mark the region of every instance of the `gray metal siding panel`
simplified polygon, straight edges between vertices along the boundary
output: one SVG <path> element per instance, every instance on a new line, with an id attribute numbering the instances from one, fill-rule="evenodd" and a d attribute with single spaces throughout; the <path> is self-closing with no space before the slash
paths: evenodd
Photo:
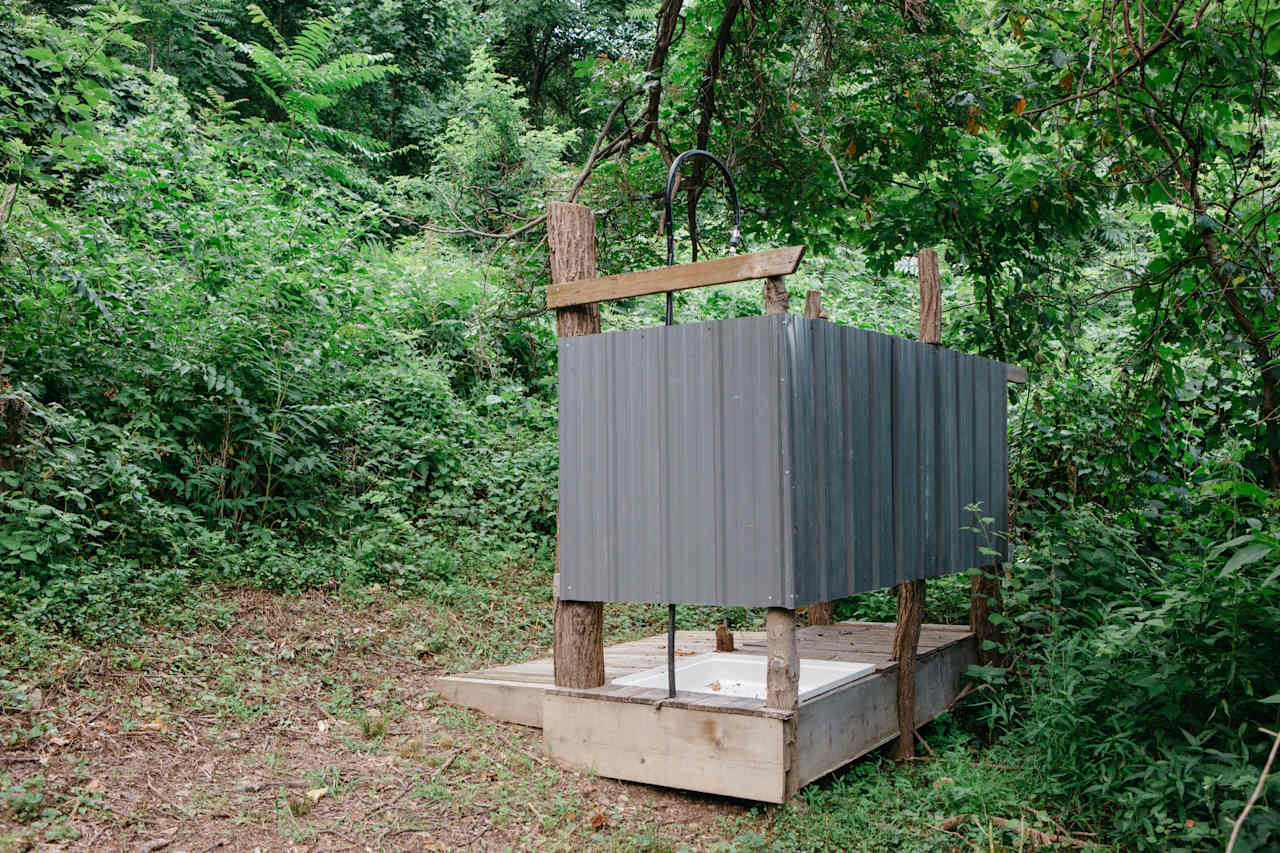
<path id="1" fill-rule="evenodd" d="M 994 529 L 1000 533 L 993 547 L 1004 557 L 1008 557 L 1009 486 L 1008 408 L 1007 391 L 1007 368 L 1003 363 L 991 362 L 993 374 L 990 381 L 993 387 L 998 387 L 1000 391 L 993 401 L 995 415 L 992 428 L 996 436 L 996 446 L 998 462 L 996 469 L 996 477 L 993 485 L 996 510 L 993 514 L 996 520 Z"/>
<path id="2" fill-rule="evenodd" d="M 739 322 L 714 324 L 721 348 L 723 435 L 722 499 L 724 504 L 724 593 L 718 602 L 730 605 L 759 605 L 782 602 L 788 586 L 783 555 L 786 541 L 784 516 L 790 500 L 784 500 L 784 478 L 781 446 L 784 414 L 781 408 L 781 357 L 777 318 L 750 318 Z"/>
<path id="3" fill-rule="evenodd" d="M 849 565 L 853 540 L 855 502 L 846 472 L 850 467 L 852 429 L 845 415 L 849 390 L 845 376 L 847 336 L 839 334 L 839 328 L 829 322 L 814 325 L 817 352 L 822 355 L 822 384 L 817 386 L 817 393 L 829 395 L 829 404 L 820 408 L 820 446 L 817 464 L 821 491 L 819 496 L 818 585 L 812 594 L 819 600 L 830 600 L 834 591 L 850 588 L 856 583 Z"/>
<path id="4" fill-rule="evenodd" d="M 959 528 L 975 523 L 963 505 L 979 501 L 1001 534 L 1007 518 L 1007 435 L 1003 364 L 866 331 L 790 316 L 753 318 L 562 339 L 561 344 L 561 589 L 565 598 L 758 606 L 809 604 L 984 564 L 980 537 Z"/>
<path id="5" fill-rule="evenodd" d="M 868 401 L 871 433 L 869 445 L 869 468 L 871 475 L 865 491 L 871 519 L 871 538 L 860 546 L 871 565 L 871 583 L 860 589 L 873 590 L 896 584 L 896 568 L 894 560 L 893 431 L 892 389 L 893 375 L 893 337 L 865 332 L 868 345 L 868 374 L 872 383 Z"/>
<path id="6" fill-rule="evenodd" d="M 919 497 L 916 539 L 920 543 L 916 573 L 922 571 L 926 576 L 936 574 L 941 556 L 940 542 L 937 535 L 938 501 L 938 475 L 937 454 L 940 441 L 937 420 L 937 409 L 940 363 L 937 347 L 932 345 L 917 345 L 917 390 L 919 473 L 918 477 Z"/>
<path id="7" fill-rule="evenodd" d="M 983 363 L 975 358 L 974 385 L 975 427 L 974 480 L 974 502 L 980 504 L 979 515 L 989 516 L 991 508 L 991 474 L 992 452 L 991 417 L 991 396 L 987 381 L 988 373 Z M 972 534 L 973 566 L 982 565 L 984 560 L 980 550 L 984 544 L 980 535 Z M 971 524 L 978 526 L 976 517 Z"/>
<path id="8" fill-rule="evenodd" d="M 957 358 L 956 370 L 957 406 L 957 467 L 958 499 L 961 528 L 972 525 L 972 515 L 965 507 L 976 499 L 974 472 L 974 377 L 975 359 L 962 355 Z M 973 535 L 962 529 L 956 555 L 961 570 L 973 567 Z"/>
<path id="9" fill-rule="evenodd" d="M 844 432 L 842 468 L 836 475 L 842 475 L 845 486 L 847 527 L 849 534 L 846 546 L 846 584 L 827 591 L 834 598 L 834 589 L 873 589 L 875 565 L 867 545 L 872 539 L 875 501 L 870 500 L 870 482 L 873 459 L 871 403 L 870 335 L 860 330 L 852 330 L 852 334 L 838 334 L 834 336 L 841 342 L 841 382 L 842 423 L 847 426 Z"/>
<path id="10" fill-rule="evenodd" d="M 919 468 L 918 351 L 911 341 L 895 338 L 893 342 L 893 381 L 891 390 L 892 432 L 892 462 L 893 546 L 893 583 L 900 583 L 911 578 L 919 569 L 920 561 L 918 520 L 919 516 L 920 473 Z"/>
<path id="11" fill-rule="evenodd" d="M 960 503 L 957 398 L 958 352 L 939 348 L 937 352 L 939 361 L 936 418 L 938 433 L 936 453 L 938 493 L 937 510 L 937 534 L 939 545 L 939 556 L 934 573 L 938 575 L 964 570 L 957 564 L 960 548 L 960 528 L 962 524 L 962 507 Z"/>
<path id="12" fill-rule="evenodd" d="M 781 325 L 784 356 L 784 409 L 787 413 L 783 446 L 789 450 L 788 465 L 784 472 L 789 481 L 791 500 L 787 530 L 789 534 L 790 586 L 787 606 L 791 606 L 796 596 L 811 597 L 817 585 L 820 564 L 816 547 L 820 536 L 819 507 L 821 482 L 818 469 L 820 448 L 814 407 L 818 402 L 814 386 L 821 381 L 814 349 L 815 345 L 813 325 L 788 316 Z"/>

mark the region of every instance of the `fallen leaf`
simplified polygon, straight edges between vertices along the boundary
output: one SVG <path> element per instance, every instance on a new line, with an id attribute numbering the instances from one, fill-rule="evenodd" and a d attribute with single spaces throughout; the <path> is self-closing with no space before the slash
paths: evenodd
<path id="1" fill-rule="evenodd" d="M 322 787 L 305 791 L 305 796 L 313 803 L 317 802 L 328 793 L 328 787 Z"/>
<path id="2" fill-rule="evenodd" d="M 589 820 L 591 826 L 595 829 L 600 829 L 608 825 L 608 820 L 602 812 L 597 812 Z"/>
<path id="3" fill-rule="evenodd" d="M 103 793 L 106 789 L 104 783 L 100 780 L 96 778 L 91 778 L 89 782 L 85 786 L 85 790 L 91 793 Z"/>

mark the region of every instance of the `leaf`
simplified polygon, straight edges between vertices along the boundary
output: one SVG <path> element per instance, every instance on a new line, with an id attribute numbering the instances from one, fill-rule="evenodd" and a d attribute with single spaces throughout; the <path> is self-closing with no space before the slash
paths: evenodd
<path id="1" fill-rule="evenodd" d="M 326 786 L 305 791 L 305 796 L 313 803 L 317 802 L 330 791 Z"/>
<path id="2" fill-rule="evenodd" d="M 1275 56 L 1280 53 L 1280 24 L 1271 29 L 1264 40 L 1263 49 L 1264 53 L 1269 56 Z"/>
<path id="3" fill-rule="evenodd" d="M 1262 703 L 1267 704 L 1280 704 L 1280 693 L 1277 693 L 1260 700 L 1258 700 Z"/>
<path id="4" fill-rule="evenodd" d="M 36 61 L 52 62 L 56 59 L 56 55 L 50 48 L 43 46 L 39 46 L 23 51 L 24 55 Z"/>
<path id="5" fill-rule="evenodd" d="M 1236 571 L 1243 566 L 1257 561 L 1268 554 L 1273 550 L 1273 546 L 1267 543 L 1255 543 L 1240 550 L 1229 560 L 1219 576 L 1221 578 Z"/>

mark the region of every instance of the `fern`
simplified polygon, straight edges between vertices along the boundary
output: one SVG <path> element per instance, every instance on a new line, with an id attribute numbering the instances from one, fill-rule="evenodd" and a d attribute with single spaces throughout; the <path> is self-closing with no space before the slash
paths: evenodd
<path id="1" fill-rule="evenodd" d="M 327 17 L 315 18 L 305 23 L 293 42 L 287 41 L 258 5 L 250 4 L 247 8 L 252 21 L 267 31 L 272 46 L 256 42 L 241 42 L 207 23 L 203 27 L 228 49 L 249 60 L 255 78 L 267 96 L 287 117 L 287 124 L 294 134 L 330 147 L 347 150 L 367 159 L 378 160 L 395 154 L 386 142 L 355 131 L 332 127 L 322 121 L 321 114 L 337 105 L 341 96 L 366 85 L 380 81 L 400 72 L 389 54 L 346 53 L 325 61 L 338 32 L 337 22 Z"/>

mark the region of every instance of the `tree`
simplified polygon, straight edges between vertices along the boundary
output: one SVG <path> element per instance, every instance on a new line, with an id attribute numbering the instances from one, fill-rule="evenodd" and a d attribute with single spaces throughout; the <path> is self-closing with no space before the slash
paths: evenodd
<path id="1" fill-rule="evenodd" d="M 1246 0 L 1192 4 L 1182 0 L 1120 0 L 1095 8 L 1057 7 L 1033 19 L 1022 15 L 1011 19 L 1037 61 L 1026 82 L 1034 103 L 1025 114 L 1042 129 L 1082 139 L 1081 158 L 1120 201 L 1147 205 L 1154 252 L 1134 287 L 1133 304 L 1144 352 L 1155 355 L 1160 377 L 1178 380 L 1177 356 L 1204 344 L 1229 361 L 1239 345 L 1253 365 L 1239 399 L 1253 398 L 1255 450 L 1270 488 L 1280 492 L 1280 373 L 1277 247 L 1280 243 L 1280 155 L 1273 142 L 1278 130 L 1277 70 L 1280 57 L 1280 11 Z M 1233 383 L 1236 370 L 1222 364 L 1218 380 Z"/>
<path id="2" fill-rule="evenodd" d="M 321 17 L 307 21 L 292 41 L 287 41 L 258 5 L 251 4 L 247 7 L 253 21 L 268 32 L 275 49 L 256 42 L 242 42 L 211 27 L 210 31 L 226 46 L 238 52 L 251 62 L 262 90 L 283 115 L 290 132 L 294 137 L 321 141 L 326 144 L 351 150 L 368 159 L 378 159 L 388 154 L 389 144 L 362 132 L 330 126 L 320 115 L 335 107 L 342 95 L 397 73 L 399 67 L 389 62 L 391 54 L 345 53 L 326 61 L 338 29 L 333 19 Z"/>
<path id="3" fill-rule="evenodd" d="M 465 82 L 453 96 L 451 118 L 433 150 L 434 161 L 428 183 L 427 211 L 436 223 L 449 230 L 490 235 L 515 223 L 529 222 L 541 214 L 550 177 L 561 170 L 560 157 L 576 134 L 532 127 L 527 116 L 529 105 L 514 82 L 498 73 L 491 55 L 483 46 L 473 53 Z"/>

